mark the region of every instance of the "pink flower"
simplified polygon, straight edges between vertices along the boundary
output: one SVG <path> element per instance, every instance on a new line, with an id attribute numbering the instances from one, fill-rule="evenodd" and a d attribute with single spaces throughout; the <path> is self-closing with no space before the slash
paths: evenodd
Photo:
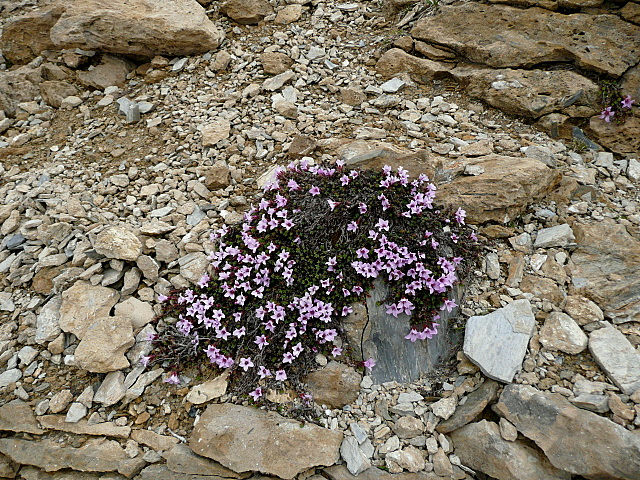
<path id="1" fill-rule="evenodd" d="M 283 381 L 287 380 L 287 376 L 285 370 L 280 369 L 282 370 L 276 370 L 275 379 L 278 381 Z"/>
<path id="2" fill-rule="evenodd" d="M 158 301 L 161 302 L 166 302 L 164 301 L 168 300 L 168 296 L 160 294 L 159 296 L 158 294 Z"/>
<path id="3" fill-rule="evenodd" d="M 257 401 L 263 394 L 262 388 L 260 386 L 253 391 L 248 394 L 253 398 L 254 401 Z"/>
<path id="4" fill-rule="evenodd" d="M 164 379 L 164 383 L 165 382 L 169 384 L 177 385 L 180 384 L 180 380 L 178 376 L 174 371 L 171 375 Z"/>
<path id="5" fill-rule="evenodd" d="M 356 222 L 354 221 L 352 222 L 350 222 L 347 226 L 347 231 L 354 232 L 356 231 L 358 227 Z"/>
<path id="6" fill-rule="evenodd" d="M 141 356 L 139 360 L 140 364 L 146 367 L 150 361 L 151 360 L 151 356 L 143 356 L 145 355 Z"/>
<path id="7" fill-rule="evenodd" d="M 332 350 L 332 356 L 335 357 L 340 356 L 342 353 L 343 349 L 337 346 L 335 346 Z"/>
<path id="8" fill-rule="evenodd" d="M 601 113 L 599 117 L 600 119 L 604 119 L 606 123 L 610 123 L 611 122 L 611 118 L 615 115 L 615 111 L 612 110 L 612 107 L 606 107 Z"/>
<path id="9" fill-rule="evenodd" d="M 254 342 L 258 347 L 261 351 L 265 346 L 269 345 L 269 343 L 265 335 L 260 335 L 255 338 Z"/>
<path id="10" fill-rule="evenodd" d="M 350 180 L 350 179 L 347 175 L 343 175 L 340 179 L 342 186 L 345 186 L 349 184 Z"/>
<path id="11" fill-rule="evenodd" d="M 404 338 L 409 340 L 413 343 L 420 338 L 420 334 L 414 329 L 412 328 L 409 333 L 409 334 L 404 337 Z"/>
<path id="12" fill-rule="evenodd" d="M 360 258 L 368 259 L 369 257 L 369 251 L 368 249 L 363 247 L 363 248 L 358 249 L 356 252 L 357 257 Z"/>
<path id="13" fill-rule="evenodd" d="M 367 212 L 367 206 L 365 203 L 361 202 L 360 202 L 358 207 L 359 209 L 360 214 L 363 214 Z"/>
<path id="14" fill-rule="evenodd" d="M 315 186 L 314 186 L 309 190 L 309 194 L 313 195 L 311 196 L 316 196 L 320 194 L 320 190 L 319 187 Z"/>
<path id="15" fill-rule="evenodd" d="M 628 96 L 625 96 L 621 102 L 622 108 L 631 108 L 635 100 L 632 99 L 631 96 L 627 95 Z"/>
<path id="16" fill-rule="evenodd" d="M 451 312 L 453 309 L 454 308 L 458 306 L 455 302 L 454 300 L 445 299 L 443 306 L 439 309 L 441 310 L 445 310 L 445 309 L 449 312 Z"/>
<path id="17" fill-rule="evenodd" d="M 271 374 L 270 370 L 263 366 L 259 366 L 258 371 L 258 375 L 259 375 L 261 379 L 271 376 Z"/>
<path id="18" fill-rule="evenodd" d="M 376 224 L 376 227 L 380 230 L 390 231 L 389 230 L 389 222 L 385 220 L 380 218 Z"/>
<path id="19" fill-rule="evenodd" d="M 376 365 L 376 361 L 372 358 L 369 358 L 369 359 L 363 362 L 364 367 L 369 370 L 371 371 L 374 366 Z"/>
<path id="20" fill-rule="evenodd" d="M 455 213 L 455 217 L 458 224 L 460 224 L 464 225 L 465 222 L 464 222 L 466 215 L 466 211 L 459 207 Z"/>
<path id="21" fill-rule="evenodd" d="M 286 352 L 283 356 L 283 363 L 291 363 L 295 357 L 294 356 L 291 352 Z"/>
<path id="22" fill-rule="evenodd" d="M 250 358 L 243 358 L 245 357 L 241 358 L 238 364 L 245 372 L 248 371 L 249 368 L 255 366 Z"/>
<path id="23" fill-rule="evenodd" d="M 329 205 L 331 212 L 332 210 L 333 212 L 337 205 L 338 206 L 340 202 L 338 202 L 328 199 L 327 201 Z"/>

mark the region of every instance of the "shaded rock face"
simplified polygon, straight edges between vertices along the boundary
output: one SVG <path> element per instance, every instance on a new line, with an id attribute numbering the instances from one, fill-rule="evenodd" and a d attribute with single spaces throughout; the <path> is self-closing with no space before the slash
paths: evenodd
<path id="1" fill-rule="evenodd" d="M 508 442 L 501 437 L 499 425 L 483 419 L 482 421 L 470 424 L 452 433 L 451 437 L 456 447 L 456 451 L 464 465 L 500 480 L 570 480 L 571 475 L 556 468 L 549 462 L 542 452 L 519 441 Z"/>
<path id="2" fill-rule="evenodd" d="M 630 235 L 624 226 L 616 223 L 614 220 L 606 219 L 601 222 L 590 224 L 577 224 L 574 229 L 578 246 L 571 258 L 576 267 L 572 280 L 572 286 L 575 292 L 589 297 L 601 307 L 606 317 L 617 324 L 632 321 L 640 317 L 640 241 Z"/>
<path id="3" fill-rule="evenodd" d="M 596 136 L 600 144 L 616 153 L 624 155 L 629 154 L 635 154 L 640 148 L 640 119 L 636 117 L 627 118 L 621 125 L 614 122 L 606 123 L 596 115 L 591 118 L 589 125 L 590 132 Z"/>
<path id="4" fill-rule="evenodd" d="M 614 479 L 637 480 L 640 469 L 640 436 L 594 413 L 574 407 L 562 395 L 541 392 L 532 387 L 523 385 L 507 385 L 495 407 L 496 412 L 511 422 L 523 435 L 532 440 L 541 448 L 554 466 L 573 474 L 595 479 Z"/>
<path id="5" fill-rule="evenodd" d="M 593 16 L 582 14 L 565 15 L 540 8 L 521 9 L 500 5 L 489 6 L 476 3 L 468 3 L 457 6 L 443 6 L 437 15 L 421 19 L 410 33 L 415 39 L 446 46 L 472 62 L 499 68 L 532 67 L 545 62 L 560 62 L 572 61 L 582 67 L 617 76 L 621 75 L 640 60 L 640 27 L 628 23 L 613 15 L 601 15 Z"/>
<path id="6" fill-rule="evenodd" d="M 340 408 L 345 405 L 353 402 L 358 398 L 359 387 L 362 377 L 353 368 L 335 361 L 331 361 L 327 366 L 320 370 L 313 372 L 306 377 L 306 382 L 310 392 L 313 396 L 315 402 L 319 404 L 324 404 L 334 408 Z"/>
<path id="7" fill-rule="evenodd" d="M 531 203 L 549 193 L 559 182 L 560 174 L 539 161 L 531 158 L 517 158 L 498 155 L 489 155 L 468 160 L 468 165 L 478 165 L 483 167 L 484 172 L 476 176 L 459 176 L 450 183 L 442 185 L 438 192 L 438 201 L 446 205 L 464 208 L 467 212 L 467 218 L 470 223 L 482 223 L 490 221 L 506 223 L 512 220 L 518 215 Z"/>
<path id="8" fill-rule="evenodd" d="M 307 424 L 302 426 L 299 422 L 285 418 L 273 412 L 267 412 L 248 407 L 226 404 L 215 404 L 209 406 L 201 417 L 192 434 L 189 445 L 195 453 L 212 459 L 237 472 L 256 471 L 286 479 L 290 479 L 314 466 L 331 466 L 340 459 L 339 449 L 343 438 L 342 433 Z"/>
<path id="9" fill-rule="evenodd" d="M 129 2 L 125 0 L 77 0 L 70 4 L 50 32 L 52 42 L 60 48 L 78 48 L 119 54 L 136 55 L 151 57 L 155 55 L 187 55 L 205 52 L 217 48 L 224 37 L 224 32 L 217 28 L 207 17 L 204 9 L 194 0 L 175 0 L 171 2 L 160 2 L 144 0 Z"/>

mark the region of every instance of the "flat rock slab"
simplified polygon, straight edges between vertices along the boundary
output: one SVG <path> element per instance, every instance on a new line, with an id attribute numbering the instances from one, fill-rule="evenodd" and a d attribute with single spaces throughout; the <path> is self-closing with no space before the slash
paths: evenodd
<path id="1" fill-rule="evenodd" d="M 43 428 L 73 433 L 80 435 L 105 436 L 110 437 L 128 439 L 131 432 L 131 428 L 127 426 L 117 426 L 111 422 L 104 422 L 93 424 L 89 424 L 87 420 L 82 420 L 72 423 L 65 421 L 65 415 L 45 415 L 37 418 Z"/>
<path id="2" fill-rule="evenodd" d="M 268 412 L 249 407 L 227 404 L 215 404 L 209 406 L 201 417 L 192 434 L 189 445 L 195 453 L 212 459 L 236 472 L 255 471 L 285 479 L 291 479 L 300 473 L 316 466 L 329 466 L 335 464 L 340 458 L 339 450 L 343 436 L 341 432 L 329 430 L 310 424 L 303 425 L 297 421 L 285 418 L 274 412 Z"/>
<path id="3" fill-rule="evenodd" d="M 517 300 L 512 303 L 485 316 L 472 316 L 467 323 L 463 349 L 466 356 L 481 369 L 484 374 L 493 379 L 506 383 L 510 383 L 516 373 L 520 369 L 530 339 L 536 326 L 535 318 L 528 300 Z"/>
<path id="4" fill-rule="evenodd" d="M 82 282 L 76 282 L 73 286 L 66 290 L 62 295 L 62 301 L 59 312 L 60 316 L 59 321 L 59 325 L 63 331 L 72 333 L 81 340 L 86 330 L 97 318 L 107 316 L 119 299 L 119 295 L 116 290 L 100 286 L 93 286 L 88 283 Z"/>
<path id="5" fill-rule="evenodd" d="M 171 472 L 188 475 L 206 475 L 227 478 L 239 478 L 244 479 L 251 475 L 250 473 L 240 474 L 235 472 L 208 458 L 203 457 L 196 454 L 186 445 L 182 444 L 177 444 L 170 450 L 163 455 L 167 462 L 166 466 Z"/>
<path id="6" fill-rule="evenodd" d="M 60 48 L 78 48 L 120 54 L 152 57 L 156 55 L 190 55 L 216 49 L 224 38 L 224 32 L 213 24 L 208 18 L 204 9 L 194 0 L 173 0 L 169 2 L 160 2 L 152 0 L 139 0 L 132 2 L 125 0 L 74 0 L 67 5 L 65 11 L 50 32 L 51 41 Z"/>
<path id="7" fill-rule="evenodd" d="M 595 331 L 590 334 L 589 341 L 589 349 L 597 362 L 606 373 L 607 375 L 625 394 L 630 395 L 640 388 L 640 353 L 636 350 L 623 333 L 613 327 L 607 327 Z"/>
<path id="8" fill-rule="evenodd" d="M 610 75 L 619 76 L 640 61 L 640 28 L 613 15 L 563 14 L 536 7 L 523 9 L 502 5 L 487 5 L 476 3 L 466 3 L 458 6 L 442 6 L 436 15 L 425 17 L 417 22 L 410 34 L 416 39 L 446 47 L 473 62 L 499 68 L 530 67 L 547 62 L 572 60 L 581 67 Z"/>
<path id="9" fill-rule="evenodd" d="M 328 405 L 332 408 L 341 408 L 345 405 L 355 401 L 358 397 L 362 375 L 349 366 L 335 361 L 331 361 L 322 369 L 312 372 L 306 377 L 305 382 L 316 403 Z"/>
<path id="10" fill-rule="evenodd" d="M 14 400 L 0 407 L 0 430 L 5 431 L 22 432 L 34 434 L 41 434 L 46 433 L 40 427 L 30 406 L 26 403 L 20 400 Z"/>
<path id="11" fill-rule="evenodd" d="M 554 466 L 573 474 L 595 479 L 639 480 L 640 476 L 640 436 L 599 415 L 573 406 L 561 395 L 542 392 L 530 386 L 520 385 L 509 385 L 504 388 L 499 401 L 494 408 L 498 414 L 510 421 L 520 433 L 532 440 L 541 448 Z"/>
<path id="12" fill-rule="evenodd" d="M 439 476 L 432 472 L 422 472 L 412 473 L 406 472 L 393 474 L 375 467 L 369 468 L 356 476 L 350 473 L 345 465 L 336 465 L 322 470 L 323 472 L 330 480 L 443 480 L 443 477 Z"/>
<path id="13" fill-rule="evenodd" d="M 130 362 L 125 356 L 126 351 L 135 343 L 131 321 L 123 317 L 114 316 L 112 317 L 99 317 L 87 328 L 86 334 L 79 344 L 75 351 L 75 358 L 78 366 L 91 372 L 100 373 L 105 373 L 119 370 L 130 366 Z"/>
<path id="14" fill-rule="evenodd" d="M 469 223 L 479 224 L 491 221 L 505 223 L 512 221 L 529 205 L 549 193 L 560 182 L 560 173 L 550 168 L 540 161 L 532 158 L 511 157 L 499 155 L 488 155 L 467 160 L 466 165 L 483 167 L 484 172 L 476 176 L 460 176 L 445 184 L 439 186 L 438 202 L 456 208 L 461 207 L 467 211 L 467 219 Z"/>
<path id="15" fill-rule="evenodd" d="M 109 226 L 103 230 L 97 235 L 94 247 L 96 252 L 108 258 L 118 259 L 131 261 L 135 261 L 142 252 L 142 244 L 138 238 L 129 228 L 121 226 Z"/>
<path id="16" fill-rule="evenodd" d="M 589 224 L 574 224 L 577 247 L 571 258 L 576 267 L 572 277 L 573 294 L 582 294 L 594 301 L 603 311 L 605 316 L 617 324 L 637 320 L 640 316 L 640 241 L 629 234 L 625 227 L 610 219 L 606 219 L 600 222 Z"/>
<path id="17" fill-rule="evenodd" d="M 481 386 L 467 396 L 466 402 L 462 405 L 458 406 L 453 415 L 447 420 L 440 422 L 436 429 L 439 433 L 447 434 L 462 427 L 471 422 L 485 409 L 488 404 L 495 401 L 498 397 L 497 393 L 500 385 L 494 381 L 486 380 Z"/>
<path id="18" fill-rule="evenodd" d="M 455 445 L 457 454 L 465 466 L 484 473 L 499 480 L 570 480 L 571 475 L 554 467 L 540 451 L 519 441 L 507 441 L 502 438 L 498 424 L 485 420 L 470 424 L 452 433 L 451 438 Z"/>

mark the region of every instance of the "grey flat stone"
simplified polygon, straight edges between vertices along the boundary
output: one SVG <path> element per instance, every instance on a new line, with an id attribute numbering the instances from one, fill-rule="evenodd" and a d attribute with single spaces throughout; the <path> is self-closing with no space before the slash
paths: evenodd
<path id="1" fill-rule="evenodd" d="M 516 373 L 520 368 L 526 352 L 527 346 L 535 327 L 535 319 L 528 300 L 518 300 L 485 316 L 474 316 L 469 319 L 466 327 L 464 345 L 463 349 L 466 356 L 481 369 L 484 374 L 493 379 L 506 383 L 510 383 Z"/>
<path id="2" fill-rule="evenodd" d="M 589 349 L 597 362 L 606 373 L 609 378 L 627 395 L 631 395 L 635 390 L 640 389 L 640 354 L 620 331 L 613 327 L 609 326 L 592 332 L 589 339 Z"/>
<path id="3" fill-rule="evenodd" d="M 575 237 L 571 228 L 568 224 L 564 224 L 542 229 L 538 233 L 534 244 L 534 248 L 564 247 L 575 243 Z"/>

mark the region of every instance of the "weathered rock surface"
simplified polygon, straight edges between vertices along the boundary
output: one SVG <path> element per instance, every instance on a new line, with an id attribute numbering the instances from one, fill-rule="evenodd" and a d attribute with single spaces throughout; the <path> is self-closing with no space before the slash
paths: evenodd
<path id="1" fill-rule="evenodd" d="M 218 398 L 225 394 L 228 386 L 228 374 L 225 373 L 209 381 L 194 386 L 186 396 L 187 401 L 197 405 L 207 402 L 213 399 Z"/>
<path id="2" fill-rule="evenodd" d="M 410 32 L 413 38 L 427 42 L 445 46 L 472 62 L 499 68 L 530 67 L 546 62 L 570 60 L 582 67 L 604 73 L 619 76 L 640 60 L 640 27 L 628 23 L 613 15 L 599 15 L 594 17 L 583 14 L 566 15 L 535 7 L 524 9 L 501 5 L 482 5 L 475 2 L 454 6 L 443 6 L 435 16 L 423 17 Z"/>
<path id="3" fill-rule="evenodd" d="M 470 424 L 451 433 L 451 437 L 456 447 L 456 453 L 464 465 L 500 480 L 569 480 L 571 475 L 556 468 L 552 465 L 542 452 L 519 441 L 506 441 L 501 436 L 499 426 L 495 423 L 485 420 Z"/>
<path id="4" fill-rule="evenodd" d="M 558 172 L 551 169 L 538 160 L 527 158 L 516 158 L 499 155 L 489 155 L 468 160 L 468 165 L 481 166 L 485 171 L 478 176 L 461 176 L 439 187 L 438 201 L 451 206 L 462 207 L 467 211 L 469 223 L 481 223 L 492 221 L 506 223 L 512 220 L 530 204 L 550 192 L 559 182 L 560 176 Z"/>
<path id="5" fill-rule="evenodd" d="M 20 400 L 14 400 L 0 407 L 0 430 L 7 431 L 22 432 L 34 434 L 41 434 L 45 432 L 40 428 L 31 408 L 28 404 Z"/>
<path id="6" fill-rule="evenodd" d="M 473 392 L 468 395 L 465 403 L 457 407 L 453 415 L 448 419 L 439 423 L 436 429 L 439 433 L 447 434 L 462 427 L 471 422 L 485 409 L 488 404 L 495 401 L 498 397 L 497 393 L 500 385 L 493 381 L 487 380 Z"/>
<path id="7" fill-rule="evenodd" d="M 624 226 L 610 219 L 605 219 L 598 223 L 578 224 L 573 228 L 578 246 L 570 258 L 577 268 L 573 274 L 572 283 L 575 292 L 586 296 L 598 304 L 602 309 L 606 317 L 617 323 L 632 321 L 640 317 L 640 241 L 630 235 Z"/>
<path id="8" fill-rule="evenodd" d="M 203 457 L 194 453 L 187 445 L 182 444 L 178 444 L 163 454 L 167 462 L 166 466 L 171 472 L 188 475 L 208 475 L 229 478 L 246 478 L 251 474 L 240 474 L 235 472 L 208 458 Z"/>
<path id="9" fill-rule="evenodd" d="M 626 394 L 630 395 L 638 389 L 640 389 L 640 354 L 621 332 L 612 326 L 597 330 L 591 333 L 589 339 L 589 349 L 596 360 L 612 381 Z"/>
<path id="10" fill-rule="evenodd" d="M 106 228 L 97 235 L 94 247 L 96 252 L 108 258 L 120 259 L 122 260 L 135 261 L 142 252 L 142 244 L 138 238 L 129 228 L 121 226 L 111 226 Z"/>
<path id="11" fill-rule="evenodd" d="M 601 119 L 597 115 L 590 118 L 589 129 L 596 138 L 598 143 L 616 153 L 623 155 L 635 154 L 640 148 L 640 119 L 636 116 L 632 116 L 628 118 L 621 124 L 614 122 L 607 123 Z"/>
<path id="12" fill-rule="evenodd" d="M 267 412 L 230 404 L 217 404 L 209 406 L 201 417 L 192 434 L 189 445 L 195 453 L 216 460 L 228 468 L 237 472 L 256 471 L 288 479 L 314 466 L 331 466 L 339 460 L 339 450 L 342 440 L 342 433 L 325 429 L 309 424 L 302 426 L 299 422 L 285 418 L 273 412 Z"/>
<path id="13" fill-rule="evenodd" d="M 381 56 L 376 65 L 376 71 L 385 78 L 393 77 L 399 73 L 408 72 L 414 80 L 424 82 L 432 79 L 436 76 L 450 71 L 453 67 L 449 65 L 426 59 L 416 57 L 407 53 L 403 50 L 398 48 L 393 48 L 388 50 Z"/>
<path id="14" fill-rule="evenodd" d="M 75 352 L 75 359 L 80 367 L 92 372 L 105 373 L 127 368 L 130 364 L 125 355 L 126 351 L 135 343 L 131 321 L 123 317 L 115 316 L 111 317 L 98 317 L 87 329 Z"/>
<path id="15" fill-rule="evenodd" d="M 124 0 L 109 1 L 103 0 L 77 0 L 66 7 L 65 11 L 51 30 L 50 35 L 54 44 L 61 48 L 80 48 L 84 50 L 94 50 L 118 54 L 139 55 L 150 57 L 157 55 L 187 55 L 209 51 L 217 48 L 224 38 L 224 32 L 217 28 L 207 17 L 203 8 L 194 0 L 177 0 L 169 3 L 144 0 L 132 4 Z"/>
<path id="16" fill-rule="evenodd" d="M 238 23 L 248 25 L 257 24 L 268 15 L 273 14 L 273 9 L 267 0 L 228 0 L 220 6 L 220 13 L 221 13 L 229 17 Z"/>
<path id="17" fill-rule="evenodd" d="M 62 300 L 60 295 L 56 295 L 44 305 L 37 318 L 35 342 L 41 344 L 45 342 L 49 342 L 53 340 L 60 334 L 61 330 L 59 323 Z"/>
<path id="18" fill-rule="evenodd" d="M 576 354 L 581 352 L 587 347 L 588 339 L 586 335 L 575 321 L 567 315 L 561 312 L 551 312 L 540 331 L 540 341 L 547 349 L 554 350 L 558 350 L 570 354 Z"/>
<path id="19" fill-rule="evenodd" d="M 55 4 L 13 19 L 3 27 L 1 40 L 3 56 L 14 64 L 23 64 L 27 63 L 39 55 L 42 51 L 53 49 L 53 45 L 49 33 L 50 29 L 58 20 L 64 9 L 61 5 Z"/>
<path id="20" fill-rule="evenodd" d="M 77 71 L 76 74 L 79 82 L 87 86 L 102 90 L 112 86 L 122 87 L 126 84 L 127 75 L 135 68 L 132 63 L 113 55 L 103 55 L 99 64 L 90 69 L 85 71 Z"/>
<path id="21" fill-rule="evenodd" d="M 508 305 L 484 316 L 472 316 L 467 323 L 463 350 L 465 355 L 474 363 L 479 366 L 483 373 L 489 377 L 508 384 L 520 368 L 530 339 L 536 326 L 530 303 L 526 300 L 517 300 Z"/>
<path id="22" fill-rule="evenodd" d="M 68 432 L 83 435 L 102 436 L 127 439 L 131 432 L 131 428 L 127 426 L 117 426 L 110 422 L 104 422 L 93 424 L 89 424 L 87 420 L 82 420 L 72 423 L 65 421 L 65 415 L 45 415 L 37 418 L 43 428 Z"/>
<path id="23" fill-rule="evenodd" d="M 359 387 L 362 376 L 351 367 L 331 360 L 326 366 L 321 369 L 311 373 L 306 377 L 306 381 L 309 391 L 313 396 L 315 402 L 319 404 L 324 404 L 334 408 L 339 408 L 356 400 L 358 396 Z"/>
<path id="24" fill-rule="evenodd" d="M 87 328 L 98 318 L 108 316 L 111 310 L 118 300 L 119 296 L 117 290 L 99 286 L 93 286 L 84 282 L 78 282 L 62 293 L 62 302 L 60 308 L 60 313 L 59 326 L 63 331 L 72 333 L 82 339 Z"/>
<path id="25" fill-rule="evenodd" d="M 507 385 L 503 391 L 495 408 L 498 413 L 509 420 L 521 433 L 535 442 L 543 451 L 554 466 L 573 474 L 595 479 L 599 478 L 636 480 L 640 471 L 640 436 L 594 413 L 574 407 L 562 395 L 541 392 L 530 386 L 520 385 Z M 570 443 L 566 439 L 571 438 Z"/>

